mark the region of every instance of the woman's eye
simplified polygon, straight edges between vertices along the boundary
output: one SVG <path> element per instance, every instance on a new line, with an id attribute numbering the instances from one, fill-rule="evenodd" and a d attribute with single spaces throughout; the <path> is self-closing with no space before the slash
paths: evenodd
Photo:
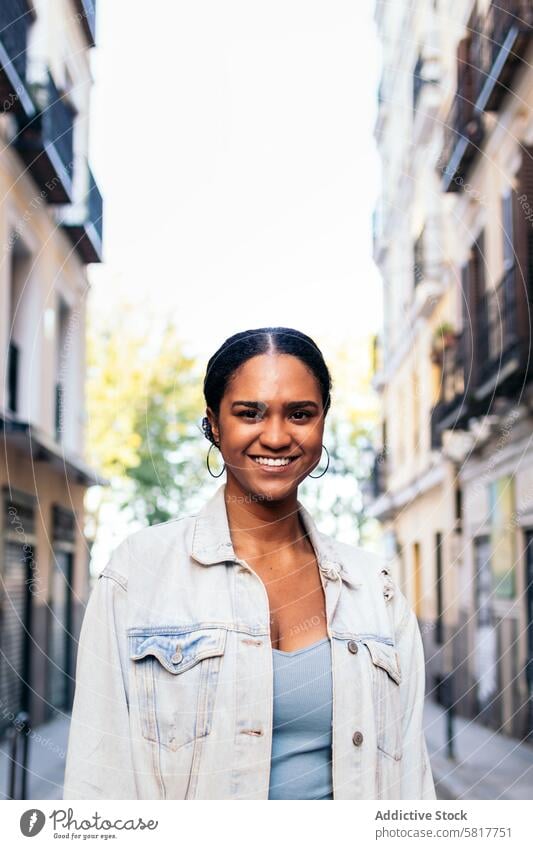
<path id="1" fill-rule="evenodd" d="M 246 418 L 250 420 L 257 419 L 260 417 L 260 413 L 256 411 L 252 410 L 246 410 L 238 414 L 239 418 L 240 417 Z M 308 411 L 300 410 L 295 412 L 291 414 L 292 417 L 300 415 L 303 415 L 304 419 L 312 417 Z M 302 418 L 297 418 L 296 421 L 302 421 Z"/>

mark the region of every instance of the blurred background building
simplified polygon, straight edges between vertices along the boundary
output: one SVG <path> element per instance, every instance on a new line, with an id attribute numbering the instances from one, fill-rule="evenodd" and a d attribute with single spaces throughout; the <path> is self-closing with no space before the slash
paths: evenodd
<path id="1" fill-rule="evenodd" d="M 101 480 L 84 463 L 85 306 L 88 287 L 86 264 L 102 261 L 102 199 L 88 163 L 90 82 L 89 53 L 94 43 L 95 10 L 93 0 L 1 0 L 0 11 L 0 370 L 4 378 L 0 386 L 0 419 L 3 431 L 0 459 L 0 736 L 20 709 L 28 710 L 34 725 L 71 706 L 76 642 L 88 584 L 88 549 L 84 534 L 84 492 Z"/>
<path id="2" fill-rule="evenodd" d="M 304 498 L 325 530 L 360 545 L 375 540 L 377 518 L 396 577 L 419 617 L 427 658 L 426 734 L 440 798 L 530 797 L 533 749 L 515 743 L 533 732 L 533 484 L 530 307 L 533 297 L 533 13 L 531 0 L 376 0 L 374 13 L 383 56 L 375 132 L 381 163 L 381 188 L 374 216 L 374 258 L 383 282 L 384 324 L 374 344 L 373 393 L 369 391 L 368 342 L 380 310 L 368 226 L 376 171 L 370 131 L 377 66 L 371 4 L 345 4 L 341 11 L 287 4 L 282 22 L 256 8 L 211 3 L 208 14 L 190 4 L 167 4 L 129 16 L 126 40 L 122 4 L 101 4 L 96 52 L 94 0 L 0 0 L 0 474 L 0 795 L 13 762 L 6 732 L 22 709 L 47 730 L 30 744 L 28 798 L 60 798 L 80 624 L 89 592 L 89 560 L 102 565 L 119 538 L 139 526 L 193 510 L 213 483 L 206 472 L 201 379 L 208 356 L 231 332 L 280 321 L 307 330 L 322 346 L 334 374 L 335 410 L 328 414 L 332 463 L 320 489 L 303 487 Z M 172 139 L 172 169 L 157 138 L 134 132 L 130 119 L 141 102 L 165 117 L 166 136 Z M 106 263 L 102 263 L 102 198 L 89 165 L 89 136 L 106 188 Z M 455 724 L 458 760 L 447 749 L 445 706 L 463 715 Z M 366 506 L 360 500 L 376 417 L 379 421 Z M 132 77 L 141 43 L 161 85 L 153 87 L 154 74 Z M 269 298 L 231 298 L 238 291 L 268 291 Z M 143 194 L 132 205 L 132 174 Z M 150 161 L 149 179 L 138 163 Z"/>
<path id="3" fill-rule="evenodd" d="M 531 348 L 531 308 L 533 304 L 533 4 L 526 0 L 377 2 L 375 14 L 384 58 L 375 133 L 382 165 L 382 184 L 374 218 L 374 255 L 384 283 L 384 322 L 376 347 L 375 389 L 380 393 L 382 415 L 368 510 L 381 522 L 396 575 L 419 618 L 427 657 L 427 693 L 440 703 L 453 703 L 461 716 L 476 717 L 487 726 L 521 738 L 533 732 L 533 408 Z"/>

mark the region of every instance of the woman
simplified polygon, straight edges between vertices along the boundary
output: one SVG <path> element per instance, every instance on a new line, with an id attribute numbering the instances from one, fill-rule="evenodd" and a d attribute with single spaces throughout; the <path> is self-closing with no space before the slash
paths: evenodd
<path id="1" fill-rule="evenodd" d="M 90 596 L 81 632 L 77 665 L 77 679 L 67 759 L 64 798 L 261 799 L 435 799 L 422 722 L 425 680 L 423 647 L 416 617 L 378 556 L 322 534 L 297 497 L 298 486 L 320 462 L 325 418 L 330 405 L 331 378 L 321 353 L 311 338 L 296 330 L 275 327 L 245 331 L 228 338 L 209 361 L 204 386 L 207 409 L 202 428 L 209 441 L 208 470 L 212 447 L 220 449 L 227 478 L 197 515 L 180 518 L 133 533 L 114 552 Z"/>

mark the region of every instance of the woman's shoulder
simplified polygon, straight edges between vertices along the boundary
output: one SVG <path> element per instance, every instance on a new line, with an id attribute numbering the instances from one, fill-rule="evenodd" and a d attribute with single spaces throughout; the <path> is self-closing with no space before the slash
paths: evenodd
<path id="1" fill-rule="evenodd" d="M 99 575 L 113 578 L 119 582 L 126 588 L 133 569 L 140 564 L 145 568 L 164 562 L 172 562 L 172 558 L 165 556 L 170 554 L 173 546 L 178 546 L 185 541 L 192 529 L 196 514 L 174 518 L 167 521 L 147 526 L 129 533 L 112 551 L 106 565 Z"/>

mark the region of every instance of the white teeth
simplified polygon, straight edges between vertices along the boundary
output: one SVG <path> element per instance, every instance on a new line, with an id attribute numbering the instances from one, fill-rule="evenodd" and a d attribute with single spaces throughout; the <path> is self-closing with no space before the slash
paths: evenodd
<path id="1" fill-rule="evenodd" d="M 287 458 L 283 458 L 275 459 L 259 457 L 260 458 L 253 458 L 257 463 L 265 465 L 278 466 L 283 465 L 287 465 L 292 461 Z"/>

